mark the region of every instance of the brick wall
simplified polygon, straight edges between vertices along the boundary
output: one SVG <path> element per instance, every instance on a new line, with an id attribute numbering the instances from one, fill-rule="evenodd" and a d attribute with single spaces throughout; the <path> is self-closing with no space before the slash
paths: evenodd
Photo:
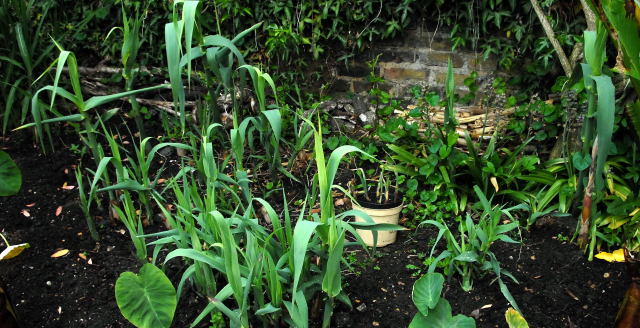
<path id="1" fill-rule="evenodd" d="M 463 81 L 471 72 L 476 71 L 481 78 L 497 70 L 497 61 L 492 58 L 484 61 L 481 53 L 462 50 L 451 51 L 451 45 L 448 32 L 430 32 L 420 28 L 406 31 L 402 38 L 383 42 L 372 47 L 372 49 L 350 61 L 348 67 L 340 62 L 334 77 L 333 90 L 339 92 L 366 92 L 372 87 L 367 80 L 369 69 L 366 62 L 380 55 L 376 72 L 386 80 L 378 87 L 389 92 L 395 97 L 406 96 L 411 86 L 417 85 L 434 90 L 442 90 L 446 76 L 448 59 L 451 57 L 454 70 L 454 76 L 457 92 L 464 92 L 468 90 Z"/>

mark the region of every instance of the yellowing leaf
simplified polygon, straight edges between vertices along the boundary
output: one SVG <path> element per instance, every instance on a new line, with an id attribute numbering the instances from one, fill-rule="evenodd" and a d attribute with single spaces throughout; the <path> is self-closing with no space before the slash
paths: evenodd
<path id="1" fill-rule="evenodd" d="M 497 180 L 497 178 L 495 177 L 491 177 L 490 180 L 496 192 L 500 191 L 499 190 L 499 186 Z"/>
<path id="2" fill-rule="evenodd" d="M 625 262 L 624 254 L 624 250 L 622 249 L 617 249 L 611 253 L 605 252 L 601 252 L 594 256 L 597 258 L 610 262 Z"/>
<path id="3" fill-rule="evenodd" d="M 528 328 L 529 326 L 528 324 L 522 315 L 517 311 L 512 308 L 509 308 L 505 313 L 505 318 L 508 324 L 509 328 Z"/>
<path id="4" fill-rule="evenodd" d="M 51 255 L 52 258 L 56 258 L 61 257 L 68 254 L 69 252 L 69 250 L 67 249 L 62 249 L 58 251 Z"/>
<path id="5" fill-rule="evenodd" d="M 628 215 L 632 217 L 634 216 L 638 213 L 640 212 L 640 207 L 638 208 L 637 208 Z"/>
<path id="6" fill-rule="evenodd" d="M 618 228 L 630 220 L 628 218 L 612 217 L 610 219 L 610 224 L 609 222 L 608 228 L 614 230 Z"/>
<path id="7" fill-rule="evenodd" d="M 31 246 L 27 243 L 22 243 L 24 244 L 12 245 L 4 249 L 0 255 L 0 260 L 7 260 L 17 256 L 25 249 L 30 247 Z"/>

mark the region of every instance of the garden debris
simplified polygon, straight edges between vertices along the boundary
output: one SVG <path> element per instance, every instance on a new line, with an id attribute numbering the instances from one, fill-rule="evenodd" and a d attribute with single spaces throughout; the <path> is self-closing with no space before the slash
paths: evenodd
<path id="1" fill-rule="evenodd" d="M 76 187 L 75 186 L 71 185 L 68 185 L 66 181 L 61 188 L 65 190 L 72 190 Z"/>
<path id="2" fill-rule="evenodd" d="M 604 279 L 605 278 L 609 278 L 610 277 L 610 273 L 606 272 L 603 274 Z"/>
<path id="3" fill-rule="evenodd" d="M 55 216 L 57 217 L 60 216 L 61 213 L 63 209 L 63 206 L 58 206 L 55 212 Z"/>
<path id="4" fill-rule="evenodd" d="M 565 288 L 565 292 L 572 298 L 576 301 L 579 301 L 579 298 L 573 293 L 569 290 L 570 289 Z"/>
<path id="5" fill-rule="evenodd" d="M 595 255 L 595 258 L 601 259 L 610 262 L 625 262 L 624 254 L 624 250 L 622 248 L 616 250 L 611 253 L 605 252 L 601 252 Z"/>
<path id="6" fill-rule="evenodd" d="M 29 208 L 36 206 L 35 205 L 37 204 L 35 202 L 30 204 L 24 205 Z"/>
<path id="7" fill-rule="evenodd" d="M 21 214 L 26 217 L 30 217 L 31 216 L 28 210 L 24 209 L 22 211 L 21 209 Z"/>
<path id="8" fill-rule="evenodd" d="M 61 257 L 67 255 L 70 251 L 67 249 L 62 249 L 57 251 L 50 256 L 52 258 L 56 258 Z"/>
<path id="9" fill-rule="evenodd" d="M 367 304 L 363 303 L 361 304 L 355 308 L 359 311 L 362 312 L 366 310 L 366 305 Z"/>

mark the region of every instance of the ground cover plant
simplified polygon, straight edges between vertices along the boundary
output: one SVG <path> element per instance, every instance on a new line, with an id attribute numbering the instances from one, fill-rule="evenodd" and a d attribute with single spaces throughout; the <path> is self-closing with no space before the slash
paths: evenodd
<path id="1" fill-rule="evenodd" d="M 11 28 L 1 34 L 2 149 L 0 153 L 0 235 L 5 248 L 0 259 L 0 306 L 0 320 L 28 327 L 372 327 L 486 327 L 506 324 L 511 327 L 587 325 L 633 327 L 637 312 L 640 203 L 638 72 L 637 3 L 617 1 L 530 2 L 525 6 L 497 1 L 450 4 L 435 0 L 421 7 L 414 1 L 304 1 L 297 3 L 192 0 L 167 2 L 111 1 L 78 5 L 64 12 L 65 1 L 9 1 L 0 11 Z M 429 7 L 440 12 L 434 30 L 447 25 L 455 52 L 481 51 L 486 58 L 497 55 L 502 70 L 480 87 L 477 72 L 460 79 L 453 54 L 441 69 L 442 89 L 413 86 L 402 96 L 390 89 L 380 56 L 366 63 L 368 91 L 343 95 L 354 109 L 335 114 L 325 108 L 330 99 L 321 71 L 308 68 L 322 59 L 334 66 L 353 64 L 372 42 L 397 42 L 405 29 L 432 17 Z M 378 215 L 360 208 L 365 203 L 397 209 L 399 224 L 377 221 Z M 393 232 L 397 242 L 380 248 L 380 236 Z M 528 13 L 528 26 L 543 26 L 526 36 L 520 23 Z M 568 62 L 563 48 L 572 46 L 576 55 Z M 352 128 L 342 129 L 335 120 L 347 120 Z M 519 54 L 529 55 L 527 66 L 519 62 Z M 481 116 L 479 128 L 468 116 Z"/>

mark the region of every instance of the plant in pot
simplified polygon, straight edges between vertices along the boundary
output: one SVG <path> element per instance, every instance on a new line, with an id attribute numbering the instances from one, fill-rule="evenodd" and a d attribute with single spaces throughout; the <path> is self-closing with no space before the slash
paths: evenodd
<path id="1" fill-rule="evenodd" d="M 402 197 L 399 193 L 399 173 L 387 171 L 381 164 L 377 181 L 373 179 L 367 180 L 363 169 L 359 168 L 355 170 L 356 174 L 359 178 L 361 184 L 357 185 L 350 184 L 350 191 L 353 197 L 352 208 L 355 210 L 360 210 L 367 214 L 378 224 L 398 224 L 400 213 L 403 207 Z M 395 242 L 396 238 L 396 231 L 378 231 L 377 244 L 374 241 L 374 231 L 357 229 L 356 230 L 367 246 L 382 247 Z M 363 218 L 356 216 L 356 222 L 364 222 Z"/>

